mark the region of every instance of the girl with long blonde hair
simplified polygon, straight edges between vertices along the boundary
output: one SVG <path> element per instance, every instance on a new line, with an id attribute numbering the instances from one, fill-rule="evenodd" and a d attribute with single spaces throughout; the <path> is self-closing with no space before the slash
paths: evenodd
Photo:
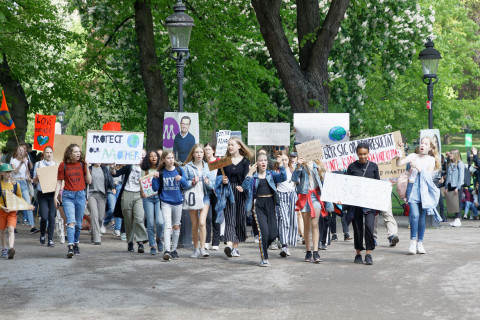
<path id="1" fill-rule="evenodd" d="M 461 207 L 462 193 L 464 182 L 465 166 L 462 160 L 460 153 L 458 149 L 451 149 L 449 157 L 450 162 L 447 168 L 445 187 L 446 197 L 451 191 L 456 196 L 458 196 L 459 206 L 459 212 L 455 212 L 455 218 L 454 222 L 450 224 L 453 227 L 461 227 Z"/>

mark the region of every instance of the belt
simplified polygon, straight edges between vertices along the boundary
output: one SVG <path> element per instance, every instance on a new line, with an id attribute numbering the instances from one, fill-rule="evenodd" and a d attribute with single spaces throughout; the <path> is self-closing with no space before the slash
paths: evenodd
<path id="1" fill-rule="evenodd" d="M 257 195 L 257 197 L 264 198 L 271 197 L 274 195 L 269 194 L 271 195 Z"/>

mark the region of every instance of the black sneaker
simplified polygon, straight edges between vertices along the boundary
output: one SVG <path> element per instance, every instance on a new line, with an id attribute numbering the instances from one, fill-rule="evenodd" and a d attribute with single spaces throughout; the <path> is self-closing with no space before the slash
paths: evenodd
<path id="1" fill-rule="evenodd" d="M 348 234 L 350 233 L 345 233 L 344 236 L 344 241 L 348 241 L 354 239 Z"/>
<path id="2" fill-rule="evenodd" d="M 128 244 L 128 248 L 127 251 L 132 252 L 134 252 L 134 247 L 133 242 L 129 242 Z"/>
<path id="3" fill-rule="evenodd" d="M 179 259 L 179 256 L 176 250 L 175 250 L 171 253 L 172 259 Z"/>
<path id="4" fill-rule="evenodd" d="M 74 255 L 73 248 L 70 244 L 68 247 L 67 258 L 69 258 L 69 259 L 73 257 Z"/>
<path id="5" fill-rule="evenodd" d="M 13 248 L 11 248 L 7 251 L 8 255 L 8 259 L 13 259 L 15 254 L 15 249 Z"/>
<path id="6" fill-rule="evenodd" d="M 45 236 L 40 236 L 40 242 L 43 246 L 45 243 Z"/>
<path id="7" fill-rule="evenodd" d="M 368 265 L 373 265 L 373 260 L 371 255 L 370 254 L 366 254 L 365 259 L 365 264 Z"/>
<path id="8" fill-rule="evenodd" d="M 142 243 L 138 243 L 138 251 L 137 249 L 138 253 L 144 253 L 144 247 Z"/>
<path id="9" fill-rule="evenodd" d="M 396 245 L 399 241 L 399 237 L 397 235 L 393 235 L 389 237 L 388 238 L 390 244 L 390 248 L 391 247 L 397 246 Z"/>
<path id="10" fill-rule="evenodd" d="M 40 230 L 34 227 L 32 227 L 30 231 L 31 236 L 32 235 L 38 233 Z"/>
<path id="11" fill-rule="evenodd" d="M 169 251 L 165 251 L 163 255 L 163 260 L 166 260 L 167 261 L 171 259 L 172 257 Z"/>
<path id="12" fill-rule="evenodd" d="M 331 240 L 332 241 L 338 241 L 338 238 L 336 234 L 333 234 Z"/>
<path id="13" fill-rule="evenodd" d="M 76 255 L 80 255 L 80 252 L 78 244 L 74 244 L 73 249 L 74 254 Z"/>
<path id="14" fill-rule="evenodd" d="M 224 249 L 224 253 L 225 253 L 227 257 L 232 257 L 232 248 L 230 246 L 226 246 Z"/>
<path id="15" fill-rule="evenodd" d="M 311 251 L 307 251 L 306 254 L 304 261 L 307 262 L 311 262 L 312 260 L 312 253 Z"/>
<path id="16" fill-rule="evenodd" d="M 327 250 L 327 246 L 326 243 L 322 243 L 320 247 L 318 248 L 321 250 Z"/>
<path id="17" fill-rule="evenodd" d="M 355 257 L 354 262 L 355 263 L 359 264 L 363 264 L 363 260 L 361 254 L 357 254 Z"/>
<path id="18" fill-rule="evenodd" d="M 314 251 L 313 254 L 313 258 L 315 263 L 320 263 L 322 261 L 318 252 L 319 251 Z"/>
<path id="19" fill-rule="evenodd" d="M 55 245 L 53 241 L 52 240 L 48 240 L 48 247 L 55 247 Z"/>

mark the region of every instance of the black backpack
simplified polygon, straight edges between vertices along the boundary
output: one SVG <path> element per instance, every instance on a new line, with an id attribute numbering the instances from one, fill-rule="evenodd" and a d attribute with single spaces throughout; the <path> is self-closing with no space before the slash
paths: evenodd
<path id="1" fill-rule="evenodd" d="M 159 197 L 163 189 L 163 169 L 159 171 L 159 178 L 158 176 L 159 182 L 159 186 L 158 193 Z M 175 166 L 175 168 L 180 176 L 182 176 L 182 171 L 179 166 Z"/>

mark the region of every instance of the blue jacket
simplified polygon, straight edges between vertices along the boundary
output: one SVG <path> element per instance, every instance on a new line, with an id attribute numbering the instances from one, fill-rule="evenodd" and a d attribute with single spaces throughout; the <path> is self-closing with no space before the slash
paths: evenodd
<path id="1" fill-rule="evenodd" d="M 447 167 L 447 171 L 445 185 L 446 189 L 450 183 L 452 187 L 453 187 L 460 191 L 461 191 L 462 187 L 464 183 L 464 179 L 465 167 L 462 161 L 458 161 L 457 165 L 453 164 L 451 164 Z"/>
<path id="2" fill-rule="evenodd" d="M 436 209 L 438 204 L 440 195 L 440 191 L 433 182 L 432 176 L 429 172 L 422 171 L 417 179 L 420 178 L 420 196 L 421 200 L 422 208 L 427 210 L 427 215 L 434 215 L 435 219 L 438 223 L 442 221 L 441 217 L 438 213 Z"/>
<path id="3" fill-rule="evenodd" d="M 173 205 L 178 205 L 183 202 L 183 198 L 182 189 L 187 189 L 191 187 L 191 182 L 185 178 L 185 174 L 184 170 L 180 167 L 181 174 L 181 178 L 178 182 L 172 179 L 178 174 L 178 172 L 170 173 L 170 177 L 164 178 L 165 172 L 169 172 L 165 168 L 161 170 L 162 178 L 163 180 L 161 188 L 160 177 L 156 178 L 155 176 L 152 180 L 152 187 L 153 191 L 158 192 L 158 196 L 161 201 Z M 173 190 L 166 190 L 165 187 L 172 189 Z M 167 185 L 165 185 L 165 179 L 167 179 Z M 171 181 L 169 186 L 168 181 Z"/>
<path id="4" fill-rule="evenodd" d="M 204 160 L 203 163 L 203 176 L 208 178 L 208 184 L 204 183 L 203 184 L 203 190 L 205 195 L 209 194 L 213 191 L 214 187 L 214 182 L 216 178 L 215 172 L 210 171 L 208 165 Z M 186 172 L 186 179 L 192 182 L 194 178 L 199 175 L 197 167 L 193 164 L 193 161 L 190 161 L 184 168 Z M 187 190 L 195 186 L 192 184 Z"/>
<path id="5" fill-rule="evenodd" d="M 245 208 L 247 212 L 251 212 L 253 205 L 253 200 L 255 197 L 255 189 L 257 191 L 259 182 L 258 173 L 254 173 L 252 177 L 247 176 L 243 182 L 242 187 L 247 194 L 247 200 L 245 204 Z M 274 171 L 266 170 L 266 180 L 267 182 L 274 192 L 275 199 L 276 203 L 279 203 L 279 198 L 278 193 L 276 188 L 276 184 L 283 182 L 287 180 L 287 176 L 285 167 L 281 166 L 280 169 L 280 174 Z"/>
<path id="6" fill-rule="evenodd" d="M 296 169 L 295 170 L 292 175 L 291 181 L 297 184 L 297 194 L 308 194 L 309 188 L 310 188 L 309 175 L 308 176 L 309 170 L 305 169 L 303 165 L 297 165 Z M 314 178 L 315 178 L 321 192 L 322 188 L 322 182 L 318 174 L 318 167 L 314 161 L 313 166 Z"/>
<path id="7" fill-rule="evenodd" d="M 217 202 L 215 208 L 217 215 L 216 223 L 222 224 L 224 220 L 224 216 L 223 212 L 226 206 L 227 200 L 229 200 L 231 204 L 235 203 L 235 198 L 230 183 L 226 184 L 222 183 L 223 176 L 221 175 L 216 177 L 215 187 L 215 191 L 217 198 Z"/>

